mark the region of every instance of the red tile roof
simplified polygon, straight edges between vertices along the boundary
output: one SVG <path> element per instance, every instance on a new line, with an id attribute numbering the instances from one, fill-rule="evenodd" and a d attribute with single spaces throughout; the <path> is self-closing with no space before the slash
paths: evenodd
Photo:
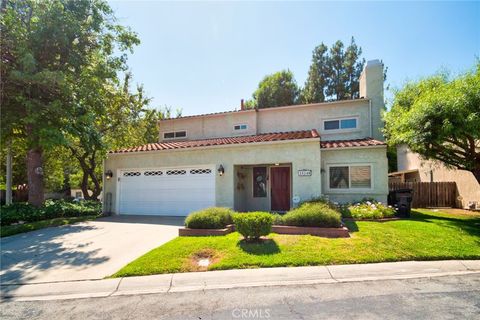
<path id="1" fill-rule="evenodd" d="M 370 138 L 363 138 L 365 139 L 343 140 L 342 140 L 321 141 L 321 148 L 339 148 L 360 147 L 375 146 L 386 145 L 386 143 L 381 141 Z"/>
<path id="2" fill-rule="evenodd" d="M 318 133 L 315 129 L 310 130 L 272 133 L 268 133 L 256 135 L 232 137 L 218 138 L 199 140 L 176 141 L 157 143 L 152 143 L 141 146 L 134 147 L 111 151 L 108 153 L 128 153 L 133 152 L 154 151 L 178 149 L 223 145 L 236 144 L 242 144 L 288 140 L 292 140 L 316 138 L 320 137 Z"/>
<path id="3" fill-rule="evenodd" d="M 260 108 L 259 111 L 274 110 L 280 108 L 286 108 L 312 106 L 327 105 L 353 102 L 364 101 L 369 100 L 362 97 L 354 99 L 349 99 L 334 101 L 329 101 L 317 103 L 290 105 L 274 107 Z M 202 114 L 190 115 L 181 116 L 176 118 L 168 118 L 159 121 L 166 121 L 180 119 L 200 117 L 213 116 L 225 114 L 236 113 L 244 112 L 255 111 L 255 109 L 236 109 L 234 110 L 222 111 L 218 112 Z"/>

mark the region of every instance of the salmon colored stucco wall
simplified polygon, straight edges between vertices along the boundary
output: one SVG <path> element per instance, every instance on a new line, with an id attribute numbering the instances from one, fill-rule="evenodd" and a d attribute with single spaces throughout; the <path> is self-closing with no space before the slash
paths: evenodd
<path id="1" fill-rule="evenodd" d="M 320 157 L 319 139 L 314 139 L 299 141 L 290 141 L 264 144 L 260 143 L 241 146 L 237 145 L 233 146 L 210 148 L 186 149 L 174 151 L 140 152 L 125 154 L 110 154 L 105 162 L 105 170 L 111 170 L 114 174 L 113 178 L 105 182 L 105 194 L 112 193 L 112 211 L 116 212 L 117 173 L 119 169 L 142 168 L 152 168 L 190 166 L 213 165 L 217 168 L 222 163 L 226 173 L 222 176 L 216 175 L 216 205 L 233 208 L 235 204 L 235 166 L 245 165 L 285 163 L 291 164 L 292 170 L 292 196 L 298 195 L 302 200 L 320 196 L 321 192 Z M 296 174 L 299 169 L 312 169 L 312 177 L 300 177 Z M 270 210 L 266 206 L 263 210 Z"/>
<path id="2" fill-rule="evenodd" d="M 370 148 L 363 148 L 359 149 L 355 148 L 322 150 L 322 181 L 322 193 L 328 196 L 330 200 L 341 203 L 352 202 L 358 201 L 366 197 L 375 199 L 386 204 L 388 193 L 388 163 L 386 155 L 386 146 Z M 367 165 L 371 165 L 372 187 L 370 190 L 344 190 L 346 189 L 339 190 L 329 189 L 328 179 L 329 175 L 328 170 L 328 166 L 341 165 L 353 165 L 351 164 Z"/>
<path id="3" fill-rule="evenodd" d="M 456 182 L 459 197 L 458 200 L 458 205 L 462 207 L 466 207 L 470 201 L 480 202 L 480 185 L 471 172 L 463 170 L 450 169 L 446 167 L 441 163 L 427 160 L 422 160 L 419 155 L 410 151 L 406 145 L 399 145 L 397 148 L 397 159 L 398 171 L 418 169 L 418 177 L 421 182 Z"/>

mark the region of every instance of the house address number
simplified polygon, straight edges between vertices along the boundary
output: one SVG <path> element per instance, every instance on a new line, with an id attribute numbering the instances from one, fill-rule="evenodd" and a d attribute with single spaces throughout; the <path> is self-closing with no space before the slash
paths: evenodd
<path id="1" fill-rule="evenodd" d="M 311 176 L 312 174 L 312 170 L 308 169 L 300 169 L 302 170 L 298 170 L 298 176 Z"/>

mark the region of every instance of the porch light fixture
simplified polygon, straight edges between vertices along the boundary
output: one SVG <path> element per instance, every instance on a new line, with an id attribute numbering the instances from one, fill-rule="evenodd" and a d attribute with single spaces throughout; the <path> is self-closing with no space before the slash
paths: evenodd
<path id="1" fill-rule="evenodd" d="M 109 180 L 113 177 L 113 172 L 111 170 L 107 170 L 105 174 L 106 179 Z"/>
<path id="2" fill-rule="evenodd" d="M 225 170 L 224 169 L 223 165 L 220 165 L 218 169 L 218 172 L 220 176 L 223 176 Z"/>

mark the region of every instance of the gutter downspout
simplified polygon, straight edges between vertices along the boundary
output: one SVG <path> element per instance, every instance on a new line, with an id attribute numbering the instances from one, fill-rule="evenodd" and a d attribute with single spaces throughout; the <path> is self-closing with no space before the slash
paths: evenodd
<path id="1" fill-rule="evenodd" d="M 369 137 L 374 138 L 372 137 L 373 129 L 372 112 L 372 102 L 370 98 L 369 101 L 369 118 L 370 122 L 369 133 Z"/>

